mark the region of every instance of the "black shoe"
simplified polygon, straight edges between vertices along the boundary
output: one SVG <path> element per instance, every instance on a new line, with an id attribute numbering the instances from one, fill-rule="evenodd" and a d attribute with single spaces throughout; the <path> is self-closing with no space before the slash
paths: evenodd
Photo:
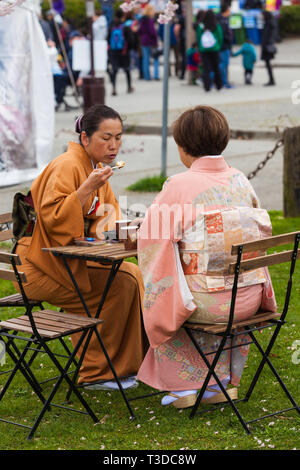
<path id="1" fill-rule="evenodd" d="M 272 86 L 276 84 L 274 83 L 276 82 L 273 81 L 269 82 L 263 85 L 266 86 Z"/>

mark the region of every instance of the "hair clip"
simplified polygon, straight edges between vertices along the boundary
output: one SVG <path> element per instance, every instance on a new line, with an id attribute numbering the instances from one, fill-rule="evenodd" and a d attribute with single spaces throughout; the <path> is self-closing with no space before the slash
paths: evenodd
<path id="1" fill-rule="evenodd" d="M 81 133 L 82 131 L 82 122 L 83 114 L 79 116 L 78 116 L 75 123 L 75 130 L 77 133 Z"/>

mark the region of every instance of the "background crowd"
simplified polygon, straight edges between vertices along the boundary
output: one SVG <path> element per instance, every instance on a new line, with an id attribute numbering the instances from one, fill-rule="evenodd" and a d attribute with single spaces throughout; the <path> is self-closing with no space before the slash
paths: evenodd
<path id="1" fill-rule="evenodd" d="M 230 26 L 231 0 L 222 0 L 220 12 L 216 14 L 213 10 L 198 11 L 193 23 L 194 40 L 190 48 L 187 44 L 185 18 L 180 3 L 170 26 L 170 41 L 171 55 L 169 74 L 173 74 L 181 80 L 185 79 L 188 73 L 190 78 L 189 83 L 202 86 L 207 93 L 214 86 L 217 90 L 233 87 L 229 77 L 229 66 L 231 58 L 241 54 L 246 85 L 251 85 L 255 63 L 259 59 L 265 61 L 268 78 L 267 86 L 275 85 L 271 61 L 275 57 L 277 34 L 276 20 L 271 12 L 263 10 L 264 25 L 261 37 L 261 55 L 257 58 L 256 49 L 250 39 L 246 39 L 239 49 L 233 53 L 234 35 Z M 160 63 L 163 52 L 164 32 L 164 25 L 157 23 L 158 14 L 151 3 L 145 3 L 126 14 L 121 8 L 114 8 L 114 0 L 101 0 L 93 18 L 93 40 L 106 40 L 108 51 L 107 71 L 112 85 L 112 94 L 117 95 L 117 73 L 121 68 L 126 76 L 128 93 L 134 92 L 132 81 L 132 71 L 136 69 L 140 80 L 160 80 Z M 83 76 L 90 72 L 74 70 L 72 66 L 73 47 L 74 41 L 90 37 L 88 29 L 76 29 L 69 19 L 49 9 L 41 18 L 40 22 L 48 44 L 54 80 L 56 104 L 56 110 L 63 104 L 67 110 L 71 108 L 65 100 L 65 90 L 68 85 L 75 85 L 80 92 Z"/>

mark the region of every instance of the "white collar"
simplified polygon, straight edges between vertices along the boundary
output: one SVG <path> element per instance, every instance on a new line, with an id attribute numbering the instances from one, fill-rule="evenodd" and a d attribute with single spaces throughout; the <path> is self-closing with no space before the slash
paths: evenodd
<path id="1" fill-rule="evenodd" d="M 205 158 L 209 158 L 213 159 L 217 158 L 221 158 L 224 156 L 220 155 L 210 155 L 206 156 L 200 158 L 202 159 Z"/>

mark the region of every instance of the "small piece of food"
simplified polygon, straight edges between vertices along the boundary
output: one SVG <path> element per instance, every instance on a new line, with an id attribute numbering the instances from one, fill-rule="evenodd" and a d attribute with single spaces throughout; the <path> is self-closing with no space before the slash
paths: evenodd
<path id="1" fill-rule="evenodd" d="M 119 169 L 120 169 L 125 166 L 125 162 L 123 161 L 120 161 L 116 162 L 115 166 L 111 167 L 112 170 Z"/>

